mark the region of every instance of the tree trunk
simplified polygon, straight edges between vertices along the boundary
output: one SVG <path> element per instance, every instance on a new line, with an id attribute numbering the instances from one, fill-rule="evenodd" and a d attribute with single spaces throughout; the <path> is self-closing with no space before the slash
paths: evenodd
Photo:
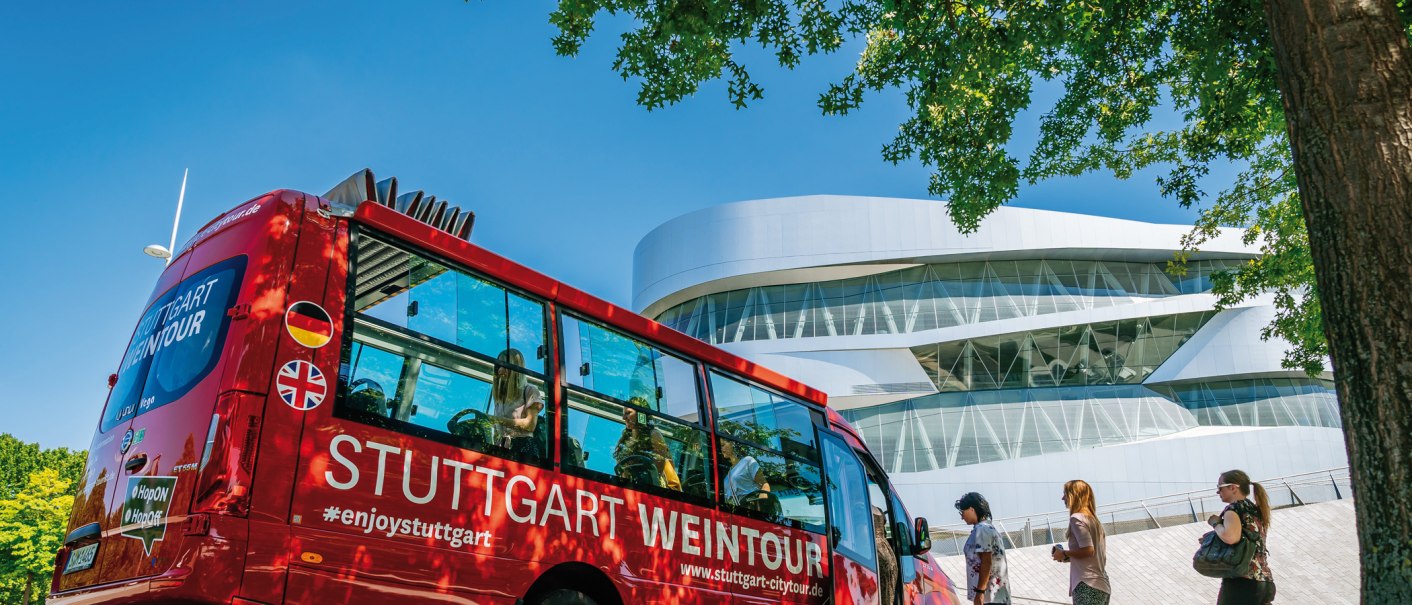
<path id="1" fill-rule="evenodd" d="M 23 599 L 22 601 L 23 605 L 30 605 L 32 592 L 33 578 L 33 572 L 26 572 L 26 582 L 23 594 Z"/>
<path id="2" fill-rule="evenodd" d="M 1391 0 L 1264 0 L 1299 190 L 1310 241 L 1326 333 L 1330 346 L 1354 488 L 1361 558 L 1363 603 L 1412 603 L 1412 425 L 1412 65 L 1407 32 Z"/>

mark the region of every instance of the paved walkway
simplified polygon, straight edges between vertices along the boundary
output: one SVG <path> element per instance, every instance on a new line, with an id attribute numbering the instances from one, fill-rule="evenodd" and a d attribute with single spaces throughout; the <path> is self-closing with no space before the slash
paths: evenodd
<path id="1" fill-rule="evenodd" d="M 1278 587 L 1276 603 L 1303 605 L 1358 604 L 1360 576 L 1353 501 L 1339 500 L 1274 511 L 1270 539 L 1270 562 Z M 1114 589 L 1112 605 L 1194 605 L 1215 603 L 1220 581 L 1194 573 L 1190 562 L 1200 536 L 1210 529 L 1204 522 L 1112 536 L 1108 540 L 1108 570 Z M 1048 602 L 1068 604 L 1068 566 L 1051 561 L 1049 545 L 1011 549 L 1007 554 L 1016 605 Z M 936 558 L 948 575 L 963 586 L 958 593 L 964 600 L 964 557 L 954 556 Z"/>

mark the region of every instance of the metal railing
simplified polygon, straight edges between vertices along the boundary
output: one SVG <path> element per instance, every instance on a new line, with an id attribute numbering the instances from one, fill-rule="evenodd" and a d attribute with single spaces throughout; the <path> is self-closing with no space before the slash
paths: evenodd
<path id="1" fill-rule="evenodd" d="M 1210 515 L 1219 513 L 1225 506 L 1216 496 L 1213 487 L 1187 492 L 1102 505 L 1098 515 L 1107 536 L 1205 521 Z M 1349 467 L 1336 468 L 1268 479 L 1258 480 L 1267 492 L 1271 507 L 1276 509 L 1347 498 L 1352 496 Z M 991 523 L 999 531 L 1006 549 L 1067 542 L 1068 510 L 995 519 Z M 933 555 L 942 557 L 962 554 L 964 544 L 972 528 L 963 523 L 932 526 Z"/>

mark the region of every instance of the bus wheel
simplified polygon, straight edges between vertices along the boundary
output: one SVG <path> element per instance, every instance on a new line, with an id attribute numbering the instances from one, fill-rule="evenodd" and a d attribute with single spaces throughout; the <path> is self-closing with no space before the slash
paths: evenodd
<path id="1" fill-rule="evenodd" d="M 535 605 L 597 605 L 596 601 L 584 593 L 575 590 L 567 589 L 558 589 L 546 594 L 540 599 L 535 602 Z"/>

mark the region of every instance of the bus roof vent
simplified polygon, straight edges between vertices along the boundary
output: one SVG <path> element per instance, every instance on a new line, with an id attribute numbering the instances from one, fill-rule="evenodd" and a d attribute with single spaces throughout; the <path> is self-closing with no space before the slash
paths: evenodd
<path id="1" fill-rule="evenodd" d="M 337 212 L 350 216 L 359 204 L 370 201 L 390 208 L 462 239 L 469 241 L 475 218 L 474 212 L 461 209 L 418 190 L 399 194 L 397 180 L 394 176 L 377 182 L 370 169 L 363 169 L 344 180 L 321 197 L 334 203 Z"/>

